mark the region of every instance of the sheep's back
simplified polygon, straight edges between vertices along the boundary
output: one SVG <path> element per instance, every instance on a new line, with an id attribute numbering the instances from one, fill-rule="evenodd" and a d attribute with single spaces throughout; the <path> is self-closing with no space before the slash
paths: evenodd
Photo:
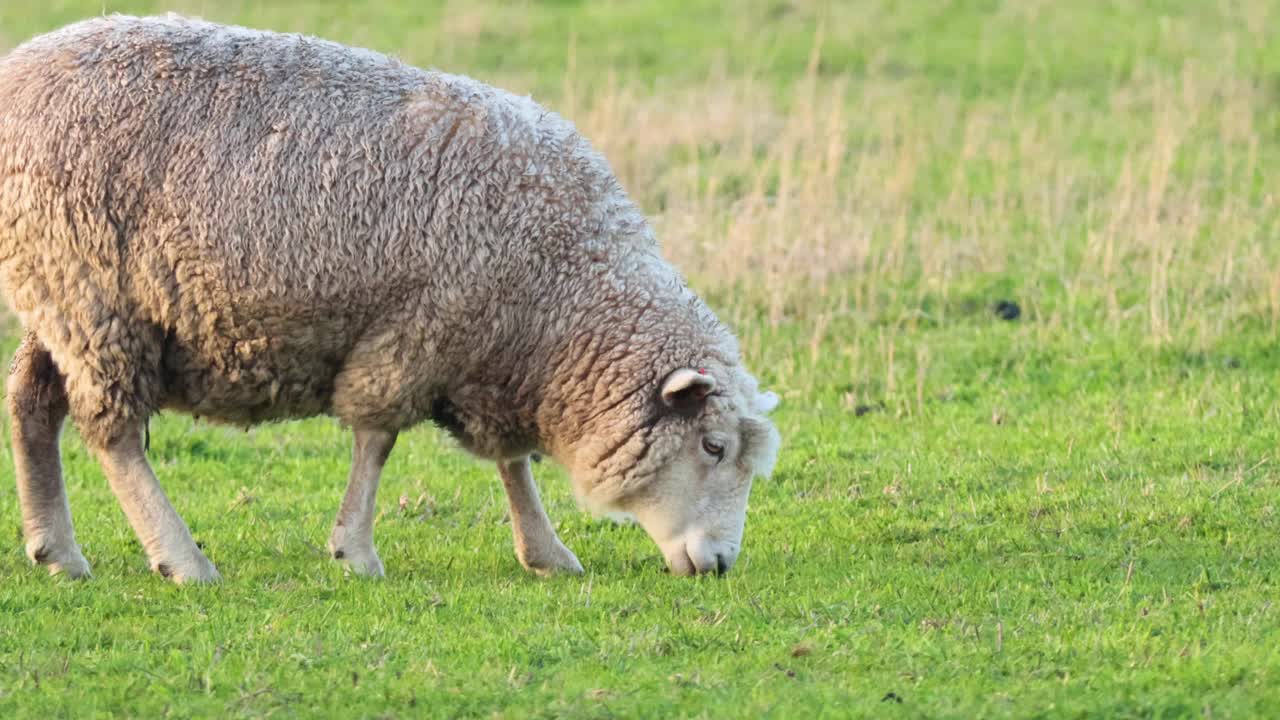
<path id="1" fill-rule="evenodd" d="M 617 186 L 608 167 L 568 123 L 537 105 L 465 78 L 421 71 L 378 54 L 311 38 L 228 27 L 181 19 L 113 17 L 86 21 L 34 40 L 0 61 L 0 156 L 4 212 L 11 220 L 35 212 L 44 226 L 65 226 L 50 240 L 100 264 L 182 252 L 238 295 L 266 294 L 274 303 L 322 302 L 326 293 L 338 293 L 349 308 L 352 281 L 411 282 L 423 273 L 461 262 L 477 253 L 553 255 L 570 264 L 598 249 L 580 246 L 605 238 L 636 236 L 644 223 Z M 11 252 L 22 239 L 12 232 L 0 241 L 0 252 Z"/>
<path id="2" fill-rule="evenodd" d="M 393 143 L 386 142 L 404 97 L 426 82 L 426 75 L 377 56 L 310 39 L 225 28 L 210 32 L 199 23 L 115 18 L 82 23 L 23 46 L 0 67 L 0 95 L 9 99 L 0 110 L 0 147 L 4 148 L 5 176 L 19 178 L 4 206 L 12 212 L 40 212 L 74 227 L 59 235 L 82 246 L 71 249 L 87 257 L 138 256 L 182 248 L 196 253 L 201 263 L 214 267 L 231 290 L 275 291 L 284 302 L 292 290 L 319 290 L 317 279 L 349 276 L 375 249 L 380 216 L 397 178 Z"/>

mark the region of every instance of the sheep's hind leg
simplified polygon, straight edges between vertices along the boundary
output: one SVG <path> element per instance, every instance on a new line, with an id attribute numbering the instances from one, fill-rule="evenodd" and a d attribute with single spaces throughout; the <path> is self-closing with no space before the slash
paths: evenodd
<path id="1" fill-rule="evenodd" d="M 168 500 L 146 458 L 142 442 L 144 421 L 130 423 L 126 430 L 104 447 L 94 448 L 111 486 L 136 534 L 147 552 L 152 569 L 179 584 L 198 582 L 217 582 L 220 578 L 218 572 L 196 544 L 187 526 Z"/>
<path id="2" fill-rule="evenodd" d="M 32 562 L 45 565 L 51 574 L 61 573 L 73 578 L 90 577 L 90 568 L 76 541 L 62 474 L 59 447 L 60 432 L 68 412 L 68 403 L 63 379 L 47 350 L 33 334 L 27 333 L 13 360 L 7 384 L 8 406 L 10 412 L 16 484 L 22 513 L 26 551 Z"/>
<path id="3" fill-rule="evenodd" d="M 516 555 L 525 568 L 545 577 L 561 573 L 582 574 L 583 568 L 576 556 L 559 539 L 542 505 L 531 471 L 529 457 L 511 461 L 499 461 L 498 468 L 508 496 Z"/>
<path id="4" fill-rule="evenodd" d="M 391 431 L 357 429 L 354 433 L 353 459 L 347 487 L 328 544 L 329 550 L 334 558 L 344 562 L 351 571 L 361 575 L 379 577 L 384 576 L 384 567 L 374 547 L 373 530 L 376 507 L 376 495 L 382 470 L 396 440 L 397 432 Z"/>

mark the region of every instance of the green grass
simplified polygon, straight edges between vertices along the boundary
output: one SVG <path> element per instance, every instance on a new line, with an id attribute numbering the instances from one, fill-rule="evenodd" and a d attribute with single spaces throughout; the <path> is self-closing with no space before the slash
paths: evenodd
<path id="1" fill-rule="evenodd" d="M 1280 15 L 1266 0 L 1061 3 L 977 2 L 524 3 L 512 8 L 456 3 L 107 2 L 108 10 L 185 9 L 218 19 L 322 34 L 524 90 L 571 116 L 605 152 L 655 223 L 667 249 L 740 333 L 752 367 L 785 398 L 776 416 L 785 441 L 776 475 L 753 491 L 744 555 L 727 578 L 671 579 L 643 531 L 592 520 L 576 510 L 561 470 L 535 465 L 551 516 L 588 571 L 583 578 L 534 579 L 517 565 L 497 475 L 427 427 L 403 435 L 385 472 L 377 537 L 389 578 L 375 583 L 344 577 L 322 549 L 345 482 L 349 437 L 326 419 L 235 432 L 168 415 L 153 422 L 151 457 L 168 493 L 226 579 L 216 588 L 173 588 L 152 574 L 98 468 L 71 431 L 63 446 L 76 529 L 96 576 L 86 584 L 50 579 L 24 559 L 7 436 L 0 450 L 0 685 L 0 717 L 186 716 L 1245 717 L 1280 716 L 1280 323 L 1279 46 L 1270 39 Z M 9 0 L 0 7 L 0 47 L 102 9 L 104 3 Z M 1019 302 L 1021 318 L 1003 322 L 990 309 L 1002 298 Z M 0 336 L 6 354 L 18 340 L 11 322 Z"/>

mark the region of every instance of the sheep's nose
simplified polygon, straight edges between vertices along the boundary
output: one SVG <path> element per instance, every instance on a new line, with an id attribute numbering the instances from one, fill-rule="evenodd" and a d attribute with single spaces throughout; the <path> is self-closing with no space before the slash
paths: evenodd
<path id="1" fill-rule="evenodd" d="M 708 574 L 723 575 L 729 571 L 734 564 L 738 555 L 737 548 L 726 543 L 718 542 L 699 542 L 695 539 L 690 548 L 690 556 L 695 562 L 699 574 Z"/>
<path id="2" fill-rule="evenodd" d="M 716 574 L 721 575 L 726 574 L 732 565 L 732 560 L 728 559 L 724 554 L 716 554 Z"/>

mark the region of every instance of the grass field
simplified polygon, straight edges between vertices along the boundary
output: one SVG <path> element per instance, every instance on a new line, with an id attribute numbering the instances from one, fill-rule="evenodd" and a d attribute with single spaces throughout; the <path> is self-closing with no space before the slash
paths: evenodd
<path id="1" fill-rule="evenodd" d="M 180 716 L 503 717 L 1274 717 L 1280 715 L 1280 293 L 1280 7 L 1268 0 L 1046 1 L 521 3 L 154 2 L 7 0 L 0 6 L 0 49 L 87 14 L 174 9 L 263 27 L 319 33 L 529 93 L 574 120 L 605 154 L 654 222 L 667 252 L 739 332 L 752 367 L 785 399 L 776 416 L 785 441 L 776 476 L 754 489 L 743 557 L 727 578 L 672 579 L 645 534 L 578 513 L 560 469 L 536 466 L 550 514 L 587 569 L 585 577 L 541 580 L 523 573 L 511 551 L 505 499 L 492 467 L 470 460 L 429 427 L 402 436 L 382 484 L 378 540 L 389 578 L 372 583 L 344 577 L 322 549 L 345 482 L 349 437 L 327 419 L 236 432 L 169 415 L 152 424 L 152 459 L 170 496 L 226 579 L 216 588 L 176 588 L 153 576 L 99 470 L 71 431 L 63 445 L 73 512 L 95 579 L 77 584 L 47 577 L 25 560 L 6 435 L 0 473 L 0 717 Z M 1011 321 L 994 312 L 1001 300 L 1021 309 Z M 16 327 L 8 320 L 2 351 L 17 345 Z"/>

